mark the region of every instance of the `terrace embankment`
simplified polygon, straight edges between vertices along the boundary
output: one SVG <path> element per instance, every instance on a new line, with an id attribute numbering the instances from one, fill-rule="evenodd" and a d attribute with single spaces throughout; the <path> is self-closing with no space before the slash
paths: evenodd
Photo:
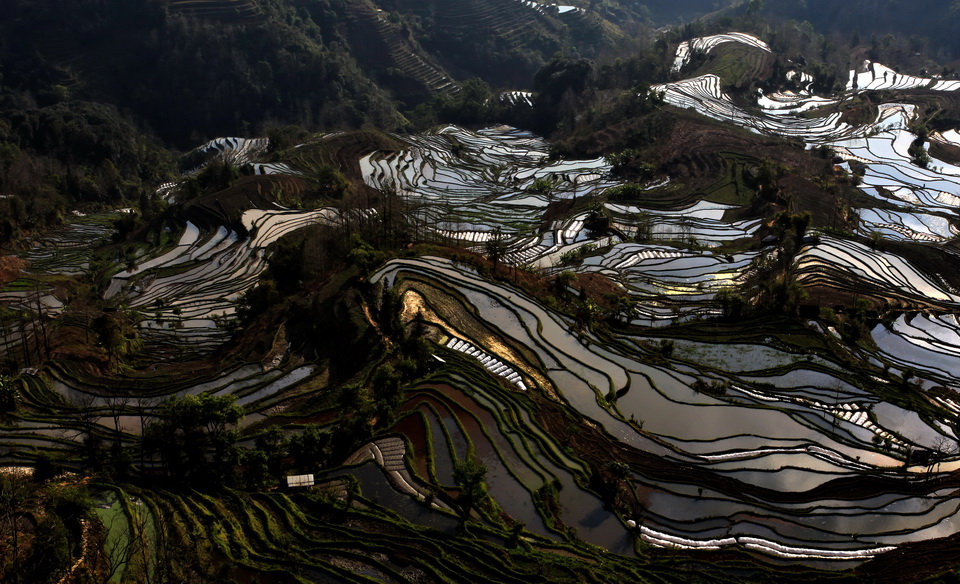
<path id="1" fill-rule="evenodd" d="M 325 167 L 331 167 L 340 171 L 351 183 L 351 187 L 344 196 L 343 204 L 344 208 L 363 207 L 369 202 L 377 199 L 379 192 L 365 184 L 360 163 L 361 159 L 374 152 L 392 153 L 401 150 L 404 145 L 386 133 L 373 130 L 361 130 L 327 135 L 318 140 L 302 145 L 293 150 L 284 153 L 283 159 L 296 168 L 308 174 L 315 174 Z"/>
<path id="2" fill-rule="evenodd" d="M 896 551 L 878 556 L 858 568 L 856 572 L 863 581 L 894 583 L 928 581 L 944 572 L 944 567 L 952 564 L 960 551 L 960 534 L 944 538 L 910 543 L 903 545 Z"/>
<path id="3" fill-rule="evenodd" d="M 685 111 L 671 109 L 657 112 L 647 117 L 628 120 L 567 141 L 569 147 L 581 155 L 597 155 L 615 148 L 631 147 L 646 140 L 642 137 L 656 138 L 656 147 L 641 148 L 637 159 L 653 165 L 658 173 L 667 175 L 683 186 L 651 191 L 644 196 L 656 199 L 659 207 L 673 203 L 677 206 L 690 206 L 694 193 L 728 204 L 749 205 L 757 194 L 756 187 L 749 183 L 755 178 L 761 163 L 766 160 L 782 172 L 779 183 L 780 197 L 789 201 L 793 211 L 811 211 L 813 226 L 835 225 L 835 211 L 848 186 L 834 178 L 830 160 L 804 148 L 800 142 L 755 134 L 743 129 L 717 122 Z"/>
<path id="4" fill-rule="evenodd" d="M 946 310 L 945 306 L 935 300 L 929 300 L 905 294 L 901 290 L 878 287 L 876 283 L 848 277 L 840 283 L 828 279 L 818 278 L 811 280 L 806 287 L 808 295 L 808 303 L 826 307 L 841 306 L 853 306 L 859 298 L 868 299 L 877 309 L 910 310 L 928 310 L 939 311 Z M 935 244 L 920 244 L 913 242 L 900 242 L 892 240 L 884 240 L 873 244 L 878 251 L 891 254 L 904 259 L 920 273 L 928 275 L 952 289 L 960 289 L 960 258 L 955 251 L 956 243 L 948 244 L 951 250 Z"/>
<path id="5" fill-rule="evenodd" d="M 240 232 L 243 228 L 239 220 L 245 210 L 257 208 L 261 209 L 275 208 L 275 203 L 284 203 L 289 204 L 300 200 L 308 192 L 308 183 L 302 179 L 287 175 L 261 175 L 242 178 L 229 188 L 191 201 L 183 206 L 185 216 L 199 225 L 214 227 L 222 225 L 234 227 Z"/>
<path id="6" fill-rule="evenodd" d="M 254 25 L 262 23 L 265 18 L 259 5 L 254 0 L 171 0 L 170 7 L 174 13 L 225 24 L 248 25 Z"/>
<path id="7" fill-rule="evenodd" d="M 739 155 L 760 160 L 767 158 L 790 167 L 795 173 L 808 174 L 817 174 L 829 171 L 828 161 L 811 155 L 801 143 L 749 133 L 743 130 L 687 115 L 680 115 L 677 119 L 665 141 L 656 148 L 656 163 L 663 168 L 676 167 L 676 175 L 711 176 L 709 167 L 704 168 L 694 161 L 715 159 L 721 152 L 735 152 Z M 692 162 L 684 164 L 684 159 Z"/>
<path id="8" fill-rule="evenodd" d="M 701 484 L 738 498 L 748 495 L 754 499 L 775 505 L 809 503 L 827 498 L 849 500 L 860 500 L 889 493 L 901 493 L 911 495 L 921 495 L 935 488 L 956 489 L 960 486 L 960 476 L 943 474 L 925 481 L 911 480 L 910 474 L 901 478 L 888 475 L 865 474 L 834 479 L 809 490 L 796 492 L 772 490 L 745 483 L 734 478 L 720 475 L 702 467 L 665 459 L 657 455 L 637 450 L 615 439 L 591 423 L 571 423 L 569 416 L 556 404 L 539 396 L 531 395 L 537 406 L 537 421 L 558 443 L 572 448 L 596 473 L 606 469 L 614 462 L 624 463 L 645 477 L 660 482 L 677 482 Z"/>
<path id="9" fill-rule="evenodd" d="M 13 256 L 0 256 L 0 287 L 16 279 L 21 269 L 26 266 L 26 262 L 20 258 Z"/>

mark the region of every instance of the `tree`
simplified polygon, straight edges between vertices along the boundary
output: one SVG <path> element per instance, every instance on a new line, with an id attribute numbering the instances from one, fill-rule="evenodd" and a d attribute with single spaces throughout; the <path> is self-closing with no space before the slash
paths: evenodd
<path id="1" fill-rule="evenodd" d="M 308 277 L 305 268 L 305 255 L 306 243 L 304 239 L 289 237 L 284 237 L 271 246 L 271 254 L 269 260 L 269 272 L 280 290 L 288 291 L 298 288 Z"/>
<path id="2" fill-rule="evenodd" d="M 494 230 L 490 239 L 485 242 L 485 250 L 488 257 L 494 264 L 494 273 L 496 273 L 499 263 L 503 258 L 506 253 L 506 246 L 501 228 L 498 225 Z"/>
<path id="3" fill-rule="evenodd" d="M 164 464 L 172 475 L 189 480 L 223 482 L 232 470 L 230 453 L 237 437 L 234 427 L 243 417 L 243 408 L 235 403 L 235 396 L 205 394 L 171 397 L 160 404 L 159 421 L 144 429 L 144 439 L 161 454 Z"/>
<path id="4" fill-rule="evenodd" d="M 286 465 L 286 461 L 290 448 L 290 441 L 281 428 L 276 425 L 257 438 L 255 444 L 257 449 L 253 452 L 258 452 L 262 454 L 265 468 L 272 477 L 279 479 L 287 469 Z"/>
<path id="5" fill-rule="evenodd" d="M 635 241 L 642 243 L 649 241 L 653 235 L 653 222 L 650 214 L 644 211 L 640 211 L 634 215 L 636 232 L 634 237 Z"/>
<path id="6" fill-rule="evenodd" d="M 17 583 L 21 581 L 20 569 L 22 560 L 21 556 L 22 546 L 20 539 L 23 530 L 21 526 L 22 520 L 22 506 L 29 493 L 27 489 L 29 483 L 21 478 L 7 473 L 0 473 L 0 531 L 0 575 L 5 574 L 12 578 L 11 582 Z"/>
<path id="7" fill-rule="evenodd" d="M 353 233 L 350 238 L 351 248 L 347 255 L 347 259 L 351 264 L 355 265 L 365 272 L 369 271 L 383 260 L 383 255 L 372 246 L 361 238 L 359 234 Z"/>
<path id="8" fill-rule="evenodd" d="M 393 366 L 389 365 L 380 366 L 373 375 L 373 393 L 378 405 L 382 405 L 392 410 L 400 406 L 403 400 L 403 389 L 401 377 Z"/>
<path id="9" fill-rule="evenodd" d="M 109 524 L 104 523 L 104 528 L 108 534 L 112 532 L 117 533 L 117 537 L 107 537 L 104 546 L 96 546 L 94 553 L 103 559 L 108 566 L 107 570 L 102 576 L 102 583 L 107 584 L 112 581 L 121 581 L 121 576 L 125 582 L 133 573 L 138 581 L 146 581 L 145 571 L 149 569 L 147 553 L 149 546 L 147 539 L 149 530 L 147 524 L 147 514 L 137 505 L 129 508 L 129 513 L 117 513 L 112 515 Z M 88 559 L 88 564 L 95 565 L 99 563 L 95 558 L 92 562 Z M 124 496 L 121 491 L 118 496 Z"/>
<path id="10" fill-rule="evenodd" d="M 934 441 L 931 451 L 929 460 L 927 473 L 932 474 L 935 468 L 938 470 L 941 463 L 951 455 L 957 452 L 957 443 L 944 436 L 938 436 Z"/>
<path id="11" fill-rule="evenodd" d="M 14 381 L 10 378 L 0 374 L 0 412 L 9 412 L 15 410 L 20 397 L 19 389 Z"/>
<path id="12" fill-rule="evenodd" d="M 534 107 L 534 125 L 542 131 L 549 132 L 555 130 L 559 122 L 565 119 L 571 121 L 578 115 L 582 115 L 582 107 L 586 102 L 585 98 L 588 91 L 594 84 L 596 73 L 594 63 L 588 59 L 557 56 L 541 68 L 534 77 L 534 87 L 537 92 L 537 97 Z"/>
<path id="13" fill-rule="evenodd" d="M 350 183 L 340 170 L 328 164 L 322 164 L 314 174 L 314 179 L 322 195 L 340 200 L 350 187 Z"/>
<path id="14" fill-rule="evenodd" d="M 570 293 L 570 289 L 577 279 L 577 275 L 574 271 L 567 269 L 555 276 L 551 284 L 554 293 L 557 297 L 562 299 L 567 297 Z"/>
<path id="15" fill-rule="evenodd" d="M 94 320 L 92 324 L 93 331 L 97 337 L 98 343 L 106 352 L 110 360 L 111 365 L 118 366 L 122 357 L 138 352 L 143 345 L 134 323 L 138 318 L 133 314 L 128 314 L 125 310 L 109 314 L 103 314 Z"/>
<path id="16" fill-rule="evenodd" d="M 556 181 L 550 177 L 537 177 L 528 189 L 529 191 L 546 198 L 548 202 L 552 202 L 554 198 L 554 190 L 556 186 Z"/>
<path id="17" fill-rule="evenodd" d="M 637 301 L 625 295 L 617 296 L 615 303 L 615 317 L 621 321 L 625 325 L 629 325 L 636 311 Z"/>
<path id="18" fill-rule="evenodd" d="M 297 467 L 301 469 L 309 469 L 313 467 L 321 467 L 325 466 L 330 456 L 332 448 L 332 436 L 331 432 L 323 430 L 315 424 L 305 426 L 302 433 L 291 437 L 289 447 L 290 454 L 294 457 Z"/>
<path id="19" fill-rule="evenodd" d="M 918 137 L 908 148 L 908 154 L 910 155 L 912 163 L 922 168 L 926 168 L 932 160 L 924 146 L 924 141 Z"/>
<path id="20" fill-rule="evenodd" d="M 105 458 L 103 452 L 103 442 L 101 428 L 98 423 L 100 415 L 98 410 L 97 397 L 92 394 L 84 393 L 78 393 L 73 399 L 74 408 L 68 412 L 74 423 L 73 427 L 79 429 L 76 435 L 77 439 L 82 436 L 83 451 L 87 464 L 94 469 L 100 469 Z"/>
<path id="21" fill-rule="evenodd" d="M 44 306 L 41 301 L 41 296 L 40 283 L 38 279 L 34 279 L 34 297 L 37 316 L 37 320 L 43 341 L 43 346 L 45 350 L 46 359 L 50 360 L 50 346 L 46 328 L 44 312 Z M 38 340 L 38 347 L 39 345 L 39 338 Z"/>
<path id="22" fill-rule="evenodd" d="M 405 195 L 403 191 L 392 178 L 387 180 L 381 185 L 377 217 L 381 223 L 381 229 L 379 247 L 396 248 L 406 236 L 406 225 L 407 213 Z"/>
<path id="23" fill-rule="evenodd" d="M 737 319 L 742 317 L 747 306 L 747 301 L 741 295 L 730 289 L 725 289 L 718 292 L 714 298 L 720 305 L 722 313 L 724 318 Z"/>
<path id="24" fill-rule="evenodd" d="M 487 467 L 474 456 L 471 452 L 465 459 L 458 460 L 454 467 L 453 477 L 461 489 L 457 501 L 461 509 L 461 518 L 464 522 L 469 516 L 472 510 L 485 502 L 488 496 L 487 486 L 485 482 Z"/>

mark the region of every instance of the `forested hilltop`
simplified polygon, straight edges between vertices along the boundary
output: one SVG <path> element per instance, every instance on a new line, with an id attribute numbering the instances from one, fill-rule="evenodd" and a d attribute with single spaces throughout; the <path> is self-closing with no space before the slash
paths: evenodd
<path id="1" fill-rule="evenodd" d="M 0 28 L 0 582 L 231 582 L 505 582 L 510 583 L 952 581 L 960 572 L 960 382 L 960 82 L 952 65 L 951 6 L 934 7 L 925 41 L 905 22 L 906 4 L 734 1 L 336 0 L 6 0 Z"/>
<path id="2" fill-rule="evenodd" d="M 853 46 L 864 42 L 876 50 L 890 49 L 897 45 L 908 48 L 912 55 L 922 54 L 930 56 L 944 65 L 960 59 L 960 43 L 955 32 L 960 21 L 960 6 L 955 2 L 945 2 L 934 0 L 909 1 L 903 0 L 859 0 L 848 2 L 832 2 L 828 0 L 806 0 L 795 2 L 761 1 L 750 2 L 745 9 L 752 3 L 754 12 L 767 18 L 790 19 L 799 22 L 809 22 L 819 33 L 829 37 L 846 39 Z"/>

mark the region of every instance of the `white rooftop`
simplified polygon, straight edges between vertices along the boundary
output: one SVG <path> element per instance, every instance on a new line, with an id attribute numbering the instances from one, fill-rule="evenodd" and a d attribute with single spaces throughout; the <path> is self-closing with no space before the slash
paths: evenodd
<path id="1" fill-rule="evenodd" d="M 291 475 L 286 477 L 287 481 L 287 488 L 308 487 L 314 485 L 314 474 L 306 474 L 304 475 Z"/>

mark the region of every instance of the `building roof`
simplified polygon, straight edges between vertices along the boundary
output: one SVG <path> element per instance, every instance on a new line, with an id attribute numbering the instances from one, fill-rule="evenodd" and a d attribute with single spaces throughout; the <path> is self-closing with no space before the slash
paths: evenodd
<path id="1" fill-rule="evenodd" d="M 286 477 L 287 481 L 287 488 L 308 487 L 314 485 L 314 474 L 306 474 L 304 475 L 290 475 Z"/>

